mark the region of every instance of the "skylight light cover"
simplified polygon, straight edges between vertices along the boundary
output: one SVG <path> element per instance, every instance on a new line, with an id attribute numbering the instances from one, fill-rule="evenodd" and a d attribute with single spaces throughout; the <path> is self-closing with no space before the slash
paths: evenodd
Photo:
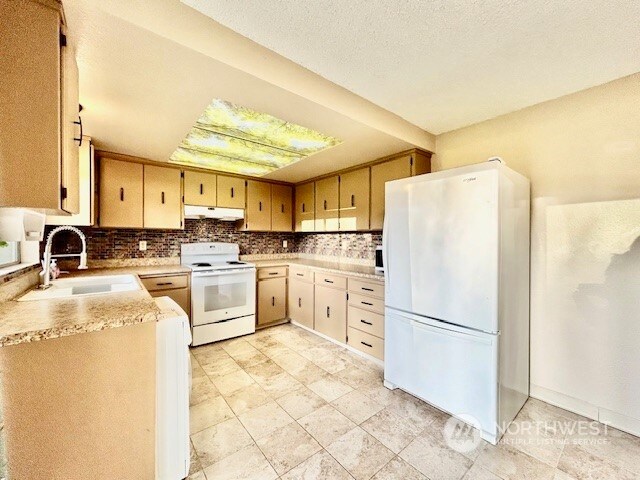
<path id="1" fill-rule="evenodd" d="M 260 176 L 298 161 L 307 156 L 339 144 L 340 140 L 301 126 L 284 121 L 268 114 L 259 112 L 221 100 L 216 99 L 207 108 L 170 158 L 171 162 L 255 176 Z"/>

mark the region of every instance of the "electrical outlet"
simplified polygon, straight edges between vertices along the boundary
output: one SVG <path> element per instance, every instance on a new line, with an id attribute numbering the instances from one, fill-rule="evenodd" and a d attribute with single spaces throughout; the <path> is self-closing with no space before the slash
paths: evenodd
<path id="1" fill-rule="evenodd" d="M 283 240 L 282 244 L 283 248 L 287 248 L 288 244 L 288 241 L 287 240 Z"/>
<path id="2" fill-rule="evenodd" d="M 139 250 L 142 251 L 146 251 L 147 249 L 147 241 L 139 241 Z"/>

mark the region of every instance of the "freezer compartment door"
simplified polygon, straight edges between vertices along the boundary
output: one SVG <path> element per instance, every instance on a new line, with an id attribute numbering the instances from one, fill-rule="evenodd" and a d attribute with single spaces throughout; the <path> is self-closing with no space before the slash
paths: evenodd
<path id="1" fill-rule="evenodd" d="M 465 332 L 460 329 L 438 326 L 436 322 L 426 323 L 418 320 L 416 316 L 402 314 L 386 308 L 385 327 L 385 358 L 384 375 L 386 381 L 456 416 L 465 414 L 473 416 L 482 426 L 484 438 L 494 441 L 497 433 L 498 393 L 497 365 L 498 345 L 497 335 Z"/>
<path id="2" fill-rule="evenodd" d="M 497 170 L 493 169 L 452 176 L 427 175 L 386 183 L 384 244 L 386 289 L 385 304 L 389 307 L 488 332 L 498 332 L 498 313 L 497 309 L 498 287 L 499 176 Z"/>

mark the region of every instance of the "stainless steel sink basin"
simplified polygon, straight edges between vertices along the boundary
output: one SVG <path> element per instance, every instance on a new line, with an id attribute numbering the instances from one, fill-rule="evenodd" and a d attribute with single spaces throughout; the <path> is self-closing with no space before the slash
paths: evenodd
<path id="1" fill-rule="evenodd" d="M 84 296 L 97 295 L 140 290 L 141 288 L 140 284 L 134 275 L 106 275 L 104 276 L 92 276 L 76 277 L 68 279 L 59 279 L 51 282 L 51 287 L 45 290 L 33 289 L 17 300 L 19 301 L 27 301 L 82 297 Z"/>

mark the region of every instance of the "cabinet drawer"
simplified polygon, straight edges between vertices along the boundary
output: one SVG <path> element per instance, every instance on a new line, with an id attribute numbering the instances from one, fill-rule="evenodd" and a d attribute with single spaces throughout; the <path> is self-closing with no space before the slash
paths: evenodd
<path id="1" fill-rule="evenodd" d="M 287 266 L 280 266 L 278 267 L 267 267 L 259 268 L 257 273 L 258 275 L 258 279 L 262 279 L 282 277 L 287 275 Z"/>
<path id="2" fill-rule="evenodd" d="M 358 350 L 381 360 L 384 360 L 384 340 L 351 327 L 348 327 L 348 345 Z"/>
<path id="3" fill-rule="evenodd" d="M 146 289 L 150 292 L 154 291 L 174 289 L 184 288 L 188 288 L 188 275 L 176 275 L 172 276 L 165 276 L 145 277 L 140 279 Z"/>
<path id="4" fill-rule="evenodd" d="M 314 276 L 316 284 L 342 289 L 346 289 L 347 285 L 347 281 L 346 277 L 320 272 L 315 272 Z"/>
<path id="5" fill-rule="evenodd" d="M 381 314 L 385 313 L 384 312 L 384 299 L 370 297 L 359 294 L 353 293 L 349 293 L 349 305 Z"/>
<path id="6" fill-rule="evenodd" d="M 309 269 L 300 267 L 290 266 L 289 271 L 290 277 L 293 279 L 299 280 L 307 282 L 313 282 L 313 273 Z"/>
<path id="7" fill-rule="evenodd" d="M 384 284 L 377 282 L 369 282 L 365 281 L 355 278 L 349 278 L 348 283 L 348 288 L 350 292 L 373 296 L 373 297 L 384 298 Z"/>
<path id="8" fill-rule="evenodd" d="M 383 315 L 352 306 L 348 306 L 348 326 L 381 338 L 384 338 L 384 315 Z"/>

